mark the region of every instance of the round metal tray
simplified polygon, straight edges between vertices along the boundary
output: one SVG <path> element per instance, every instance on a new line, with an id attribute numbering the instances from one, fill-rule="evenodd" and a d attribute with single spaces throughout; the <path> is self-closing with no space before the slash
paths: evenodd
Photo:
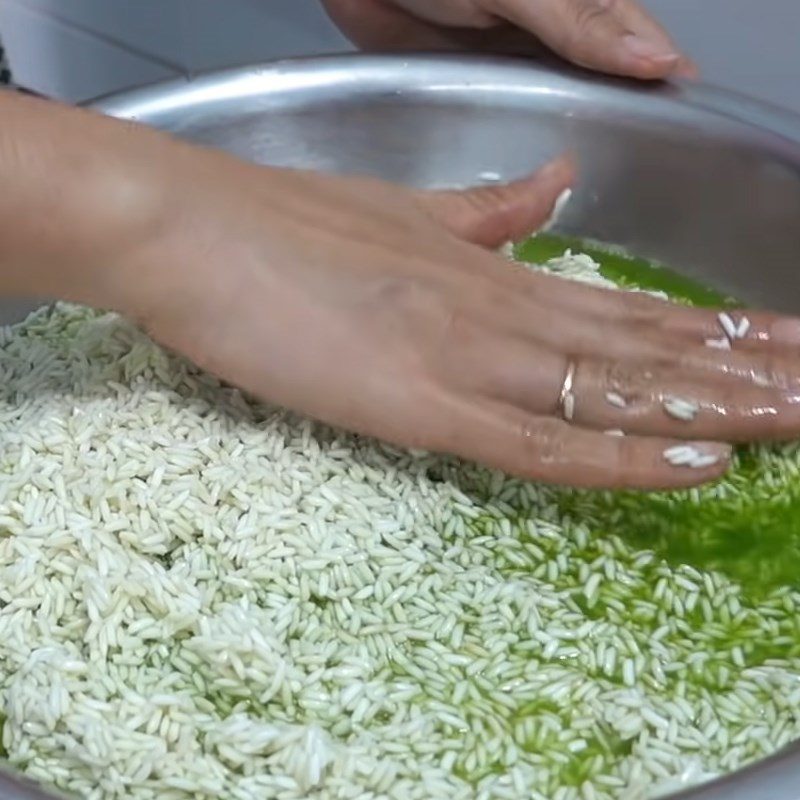
<path id="1" fill-rule="evenodd" d="M 580 163 L 582 181 L 560 225 L 560 231 L 620 245 L 637 254 L 662 261 L 754 303 L 800 313 L 800 117 L 724 92 L 700 86 L 634 85 L 574 71 L 551 71 L 523 61 L 487 58 L 342 56 L 291 61 L 228 71 L 129 92 L 93 103 L 98 111 L 141 122 L 261 163 L 369 175 L 420 186 L 449 186 L 479 183 L 491 174 L 505 179 L 520 176 L 561 151 L 573 151 Z M 800 800 L 800 746 L 795 746 L 724 779 L 675 796 L 674 800 Z M 51 796 L 0 775 L 0 799 L 43 800 Z"/>

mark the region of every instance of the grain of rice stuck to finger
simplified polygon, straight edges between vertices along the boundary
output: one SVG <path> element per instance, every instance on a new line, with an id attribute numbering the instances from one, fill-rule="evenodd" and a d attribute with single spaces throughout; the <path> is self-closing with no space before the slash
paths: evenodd
<path id="1" fill-rule="evenodd" d="M 559 222 L 564 210 L 571 200 L 573 193 L 572 188 L 565 188 L 559 195 L 555 202 L 549 219 L 542 228 L 542 232 L 547 232 L 553 229 Z"/>
<path id="2" fill-rule="evenodd" d="M 694 447 L 690 445 L 678 445 L 664 450 L 664 456 L 673 466 L 682 466 L 687 465 L 700 456 L 699 451 Z"/>
<path id="3" fill-rule="evenodd" d="M 726 312 L 720 312 L 717 318 L 730 345 L 735 341 L 745 339 L 750 330 L 752 324 L 747 316 L 742 316 L 737 324 L 731 316 Z"/>
<path id="4" fill-rule="evenodd" d="M 758 470 L 685 495 L 619 495 L 558 490 L 425 453 L 407 453 L 260 405 L 161 349 L 120 317 L 60 304 L 0 336 L 0 707 L 7 760 L 32 778 L 92 800 L 196 800 L 338 800 L 358 797 L 397 800 L 491 800 L 526 796 L 559 800 L 618 800 L 651 796 L 714 777 L 780 748 L 800 734 L 799 592 L 782 584 L 760 594 L 744 591 L 741 575 L 712 566 L 693 567 L 668 559 L 674 528 L 662 549 L 631 536 L 677 519 L 692 519 L 693 502 L 736 508 L 761 491 L 766 502 L 800 475 L 800 455 L 791 448 L 758 454 Z M 591 258 L 565 254 L 547 267 L 557 274 L 605 286 Z M 672 456 L 688 469 L 713 465 L 697 448 L 681 444 Z"/>
<path id="5" fill-rule="evenodd" d="M 731 343 L 738 338 L 738 326 L 727 312 L 719 312 L 717 316 L 718 321 L 725 335 Z"/>
<path id="6" fill-rule="evenodd" d="M 694 420 L 701 407 L 697 402 L 677 397 L 666 397 L 663 402 L 663 407 L 668 415 L 678 420 L 689 422 Z"/>
<path id="7" fill-rule="evenodd" d="M 704 454 L 706 455 L 699 454 L 690 465 L 696 469 L 703 469 L 717 465 L 720 461 L 720 457 L 712 454 Z"/>
<path id="8" fill-rule="evenodd" d="M 743 316 L 738 325 L 736 331 L 736 338 L 741 339 L 745 339 L 751 327 L 751 324 L 749 318 L 745 316 Z"/>
<path id="9" fill-rule="evenodd" d="M 665 459 L 673 466 L 686 466 L 697 469 L 706 468 L 719 463 L 721 457 L 711 454 L 705 454 L 692 445 L 679 445 L 666 449 L 663 454 Z"/>
<path id="10" fill-rule="evenodd" d="M 620 394 L 616 392 L 607 392 L 605 396 L 607 402 L 614 407 L 622 409 L 627 408 L 628 404 L 625 398 Z"/>
<path id="11" fill-rule="evenodd" d="M 575 395 L 571 392 L 567 392 L 564 397 L 563 411 L 565 420 L 569 422 L 573 420 L 575 411 Z"/>
<path id="12" fill-rule="evenodd" d="M 705 341 L 706 346 L 714 349 L 729 350 L 731 349 L 731 340 L 726 336 L 718 338 L 707 338 Z"/>

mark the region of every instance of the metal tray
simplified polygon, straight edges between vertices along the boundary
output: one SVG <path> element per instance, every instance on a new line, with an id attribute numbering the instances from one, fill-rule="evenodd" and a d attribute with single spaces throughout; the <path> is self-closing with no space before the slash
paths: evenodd
<path id="1" fill-rule="evenodd" d="M 753 303 L 800 313 L 800 117 L 730 93 L 701 86 L 635 85 L 574 71 L 551 71 L 524 61 L 486 58 L 338 56 L 285 62 L 233 70 L 137 90 L 95 102 L 92 107 L 107 114 L 141 122 L 260 163 L 369 175 L 420 186 L 449 186 L 479 183 L 490 175 L 506 179 L 520 176 L 554 155 L 569 149 L 580 159 L 581 182 L 559 230 L 622 246 L 637 254 L 670 264 Z M 800 800 L 800 744 L 722 780 L 674 796 L 671 800 Z M 48 800 L 53 796 L 0 774 L 0 800 Z M 21 307 L 0 308 L 0 323 L 18 317 Z"/>

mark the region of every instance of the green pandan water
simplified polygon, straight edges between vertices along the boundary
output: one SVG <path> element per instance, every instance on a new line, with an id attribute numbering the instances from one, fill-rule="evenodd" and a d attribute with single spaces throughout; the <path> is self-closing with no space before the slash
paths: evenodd
<path id="1" fill-rule="evenodd" d="M 677 301 L 703 307 L 717 307 L 734 308 L 740 305 L 738 301 L 663 265 L 656 265 L 644 259 L 614 251 L 576 239 L 542 234 L 520 243 L 515 249 L 515 255 L 519 260 L 531 263 L 542 264 L 553 258 L 560 257 L 568 249 L 588 255 L 601 265 L 601 275 L 624 287 L 664 292 Z"/>
<path id="2" fill-rule="evenodd" d="M 738 454 L 733 469 L 719 484 L 690 491 L 659 494 L 567 492 L 559 493 L 556 501 L 561 511 L 578 519 L 591 520 L 599 533 L 615 532 L 636 547 L 650 548 L 672 565 L 687 564 L 699 569 L 719 571 L 739 583 L 746 593 L 758 598 L 782 586 L 800 587 L 800 445 L 744 448 Z M 645 260 L 612 252 L 572 239 L 541 235 L 519 244 L 514 255 L 522 261 L 540 264 L 563 254 L 567 248 L 590 255 L 600 265 L 603 276 L 625 287 L 662 291 L 677 300 L 704 307 L 735 307 L 737 301 L 663 266 L 650 264 Z"/>
<path id="3" fill-rule="evenodd" d="M 800 599 L 795 521 L 800 453 L 796 447 L 745 450 L 725 481 L 693 492 L 664 494 L 577 492 L 545 486 L 449 459 L 414 457 L 291 419 L 228 392 L 114 317 L 60 305 L 9 334 L 0 349 L 8 380 L 0 385 L 5 424 L 0 463 L 0 575 L 0 718 L 8 760 L 32 778 L 96 798 L 214 797 L 337 797 L 352 789 L 362 795 L 445 800 L 642 800 L 769 755 L 800 736 Z M 42 459 L 57 458 L 75 491 L 49 493 L 79 524 L 74 548 L 56 522 L 55 537 L 22 515 L 37 485 L 20 476 L 20 451 L 32 435 Z M 214 437 L 222 446 L 173 476 L 164 496 L 149 482 L 154 462 L 175 443 L 179 456 L 206 446 Z M 305 789 L 293 775 L 296 765 L 317 761 L 318 744 L 334 762 L 317 775 L 323 788 Z M 663 289 L 664 269 L 625 272 L 627 260 L 614 255 L 617 280 Z M 62 433 L 87 424 L 100 453 L 114 445 L 124 460 L 104 462 Z M 102 503 L 125 525 L 120 535 L 82 515 Z M 145 447 L 134 489 L 113 474 Z M 38 398 L 31 397 L 30 371 L 40 362 L 52 364 Z M 265 473 L 258 475 L 236 455 L 253 443 Z M 377 505 L 368 522 L 347 503 L 348 493 Z M 69 599 L 60 618 L 50 623 L 47 595 Z M 52 719 L 52 687 L 68 692 L 68 704 Z M 170 406 L 156 425 L 149 416 L 153 394 Z M 152 550 L 137 532 L 144 523 L 164 538 Z M 141 773 L 140 753 L 158 756 L 148 774 Z M 290 478 L 279 500 L 264 489 Z M 123 789 L 103 781 L 118 771 Z M 252 779 L 281 777 L 266 789 Z M 188 503 L 187 480 L 201 499 Z"/>

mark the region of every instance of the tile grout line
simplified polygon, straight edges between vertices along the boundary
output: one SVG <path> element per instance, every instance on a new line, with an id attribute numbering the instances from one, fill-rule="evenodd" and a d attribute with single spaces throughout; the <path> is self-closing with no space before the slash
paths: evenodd
<path id="1" fill-rule="evenodd" d="M 130 44 L 126 41 L 66 18 L 56 12 L 37 7 L 33 7 L 19 0 L 3 0 L 27 11 L 52 20 L 64 27 L 97 40 L 109 46 L 141 59 L 148 61 L 170 71 L 186 77 L 190 76 L 192 70 L 185 64 L 175 62 L 153 53 Z"/>

